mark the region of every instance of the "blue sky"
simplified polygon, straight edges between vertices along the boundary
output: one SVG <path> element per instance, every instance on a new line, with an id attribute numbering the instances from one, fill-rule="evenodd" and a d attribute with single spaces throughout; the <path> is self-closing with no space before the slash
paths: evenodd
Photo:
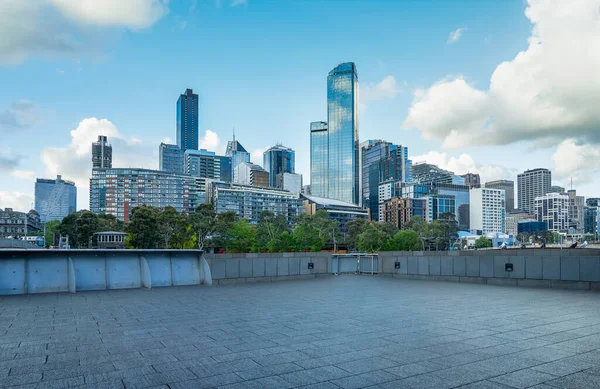
<path id="1" fill-rule="evenodd" d="M 512 114 L 518 110 L 495 102 L 510 92 L 490 86 L 490 79 L 504 60 L 518 67 L 517 53 L 528 50 L 534 19 L 540 26 L 561 24 L 561 15 L 550 17 L 538 0 L 441 1 L 353 1 L 170 0 L 136 0 L 135 15 L 116 0 L 98 0 L 98 4 L 112 11 L 105 15 L 99 10 L 78 8 L 76 0 L 49 0 L 50 5 L 25 7 L 15 0 L 0 4 L 0 14 L 23 20 L 0 32 L 0 74 L 0 207 L 27 208 L 33 197 L 33 178 L 60 174 L 79 183 L 78 208 L 86 208 L 90 141 L 101 132 L 114 135 L 115 164 L 158 168 L 158 145 L 162 140 L 175 138 L 175 104 L 179 94 L 192 87 L 200 97 L 200 134 L 210 131 L 203 144 L 221 153 L 235 126 L 236 138 L 255 155 L 278 142 L 297 150 L 297 169 L 308 180 L 309 122 L 326 119 L 326 75 L 339 62 L 352 61 L 357 65 L 361 90 L 360 140 L 379 138 L 408 146 L 412 155 L 463 173 L 477 170 L 487 179 L 516 178 L 516 173 L 528 168 L 561 166 L 559 151 L 578 151 L 587 158 L 570 168 L 578 170 L 588 157 L 600 156 L 592 133 L 598 114 L 577 112 L 581 119 L 556 129 L 550 125 L 530 125 L 531 119 Z M 471 131 L 482 131 L 481 117 L 498 124 L 494 136 L 480 137 Z M 590 196 L 595 195 L 595 184 L 577 175 L 578 188 Z M 26 24 L 44 19 L 37 31 L 22 31 Z M 566 183 L 571 174 L 563 168 L 555 181 Z M 575 127 L 578 137 L 570 138 L 567 125 Z M 579 0 L 582 16 L 589 1 Z M 563 20 L 566 28 L 573 28 L 569 20 Z M 545 34 L 544 42 L 556 38 Z"/>

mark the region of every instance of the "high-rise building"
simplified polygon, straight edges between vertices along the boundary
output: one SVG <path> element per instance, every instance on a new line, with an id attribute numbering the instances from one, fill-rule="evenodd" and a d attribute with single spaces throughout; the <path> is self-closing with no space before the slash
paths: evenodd
<path id="1" fill-rule="evenodd" d="M 235 182 L 236 184 L 245 185 L 265 187 L 269 187 L 269 173 L 260 166 L 249 162 L 243 162 L 238 164 L 234 170 Z"/>
<path id="2" fill-rule="evenodd" d="M 232 158 L 227 156 L 215 156 L 215 179 L 224 182 L 232 182 Z"/>
<path id="3" fill-rule="evenodd" d="M 584 212 L 584 233 L 589 234 L 596 234 L 600 233 L 600 198 L 586 198 L 586 204 Z"/>
<path id="4" fill-rule="evenodd" d="M 470 190 L 470 229 L 479 233 L 485 234 L 490 233 L 503 233 L 506 231 L 505 216 L 505 195 L 504 190 L 500 189 L 484 188 L 474 188 Z"/>
<path id="5" fill-rule="evenodd" d="M 95 213 L 113 214 L 120 221 L 128 222 L 132 209 L 142 205 L 147 205 L 160 208 L 171 206 L 175 208 L 180 212 L 184 211 L 189 212 L 193 211 L 195 205 L 194 201 L 197 197 L 196 183 L 193 177 L 186 175 L 179 175 L 155 170 L 131 168 L 113 169 L 93 169 L 90 181 L 90 210 Z"/>
<path id="6" fill-rule="evenodd" d="M 289 173 L 285 172 L 280 174 L 279 180 L 281 183 L 281 188 L 290 192 L 300 194 L 302 191 L 302 175 L 295 173 Z"/>
<path id="7" fill-rule="evenodd" d="M 236 178 L 235 171 L 237 165 L 243 162 L 250 162 L 250 155 L 244 147 L 235 138 L 235 133 L 233 136 L 233 140 L 227 142 L 226 155 L 231 158 L 231 166 L 232 170 L 231 179 L 232 182 L 236 182 Z"/>
<path id="8" fill-rule="evenodd" d="M 310 180 L 311 194 L 318 197 L 326 197 L 328 194 L 328 180 L 329 176 L 328 165 L 328 126 L 326 122 L 311 122 L 310 127 Z"/>
<path id="9" fill-rule="evenodd" d="M 432 184 L 432 191 L 440 195 L 453 196 L 455 200 L 455 208 L 454 213 L 460 230 L 467 231 L 470 229 L 470 199 L 469 186 L 461 184 L 443 183 Z"/>
<path id="10" fill-rule="evenodd" d="M 425 221 L 427 217 L 428 207 L 428 202 L 427 198 L 416 199 L 408 198 L 395 197 L 388 200 L 383 203 L 383 210 L 382 214 L 383 216 L 380 220 L 380 222 L 389 223 L 394 225 L 399 229 L 404 229 L 409 221 L 416 216 L 420 217 Z"/>
<path id="11" fill-rule="evenodd" d="M 305 211 L 301 200 L 298 195 L 284 190 L 266 187 L 247 186 L 233 183 L 227 184 L 221 182 L 213 181 L 208 183 L 207 192 L 209 201 L 213 203 L 217 213 L 232 211 L 240 218 L 245 218 L 251 224 L 258 224 L 260 214 L 264 211 L 270 211 L 277 215 L 284 215 L 289 224 L 294 224 L 297 217 Z"/>
<path id="12" fill-rule="evenodd" d="M 35 185 L 35 209 L 40 216 L 41 223 L 45 223 L 49 221 L 56 220 L 60 221 L 69 214 L 76 211 L 77 188 L 73 182 L 63 180 L 59 174 L 56 179 L 45 179 L 37 178 Z"/>
<path id="13" fill-rule="evenodd" d="M 112 146 L 108 142 L 107 137 L 99 134 L 97 142 L 92 143 L 92 156 L 93 168 L 100 168 L 104 169 L 108 168 L 112 168 Z"/>
<path id="14" fill-rule="evenodd" d="M 431 194 L 423 198 L 426 200 L 427 211 L 425 215 L 425 220 L 429 222 L 443 218 L 440 216 L 447 214 L 451 214 L 455 217 L 455 208 L 456 208 L 454 196 L 449 195 Z"/>
<path id="15" fill-rule="evenodd" d="M 380 140 L 370 140 L 361 145 L 362 177 L 362 206 L 370 209 L 370 213 L 372 220 L 379 220 L 379 183 L 391 180 L 406 182 L 410 174 L 411 165 L 408 161 L 408 148 Z"/>
<path id="16" fill-rule="evenodd" d="M 551 174 L 550 170 L 543 168 L 532 169 L 518 175 L 517 179 L 518 193 L 518 205 L 519 209 L 529 212 L 535 212 L 534 200 L 537 197 L 543 196 L 551 192 Z"/>
<path id="17" fill-rule="evenodd" d="M 283 188 L 281 178 L 283 173 L 295 173 L 295 152 L 290 148 L 281 145 L 277 145 L 270 148 L 263 153 L 263 168 L 269 173 L 270 179 L 269 186 L 279 188 Z"/>
<path id="18" fill-rule="evenodd" d="M 485 183 L 485 188 L 502 189 L 505 191 L 506 201 L 506 212 L 509 213 L 515 211 L 514 194 L 514 181 L 508 180 L 497 180 L 495 181 L 490 181 Z"/>
<path id="19" fill-rule="evenodd" d="M 576 233 L 582 233 L 584 229 L 584 218 L 585 200 L 584 196 L 577 196 L 576 190 L 572 189 L 568 190 L 567 194 L 569 198 L 569 228 L 571 232 Z"/>
<path id="20" fill-rule="evenodd" d="M 193 89 L 186 89 L 185 93 L 181 94 L 177 102 L 177 128 L 176 130 L 177 144 L 184 153 L 188 149 L 198 150 L 198 95 L 193 93 Z"/>
<path id="21" fill-rule="evenodd" d="M 184 154 L 185 164 L 185 173 L 195 177 L 200 177 L 214 179 L 216 178 L 215 169 L 215 153 L 204 149 L 200 150 L 187 149 Z"/>
<path id="22" fill-rule="evenodd" d="M 536 197 L 533 202 L 534 206 L 534 211 L 539 222 L 546 222 L 548 231 L 559 232 L 563 232 L 568 230 L 569 222 L 569 196 L 558 193 L 549 193 L 545 195 Z"/>
<path id="23" fill-rule="evenodd" d="M 468 187 L 472 188 L 480 188 L 481 186 L 481 182 L 480 175 L 478 174 L 472 173 L 469 173 L 459 176 L 465 179 L 464 185 L 470 186 Z"/>
<path id="24" fill-rule="evenodd" d="M 328 74 L 327 83 L 328 127 L 328 179 L 327 198 L 340 200 L 348 203 L 359 204 L 360 196 L 359 146 L 358 97 L 358 77 L 356 67 L 353 62 L 339 64 Z"/>
<path id="25" fill-rule="evenodd" d="M 179 174 L 184 174 L 184 155 L 182 150 L 179 146 L 170 144 L 161 143 L 159 147 L 159 170 L 170 173 Z"/>

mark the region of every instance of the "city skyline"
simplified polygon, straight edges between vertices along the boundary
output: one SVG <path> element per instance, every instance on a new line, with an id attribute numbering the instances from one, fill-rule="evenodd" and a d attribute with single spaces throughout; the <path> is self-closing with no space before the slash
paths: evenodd
<path id="1" fill-rule="evenodd" d="M 206 69 L 193 65 L 187 69 L 168 72 L 173 60 L 160 58 L 161 75 L 155 81 L 150 73 L 158 66 L 146 62 L 141 72 L 125 79 L 139 63 L 131 59 L 138 54 L 141 62 L 158 53 L 145 47 L 155 38 L 161 38 L 162 46 L 183 34 L 197 37 L 201 29 L 199 19 L 215 17 L 214 23 L 229 25 L 242 20 L 244 26 L 253 26 L 264 17 L 257 12 L 270 8 L 275 13 L 284 11 L 277 5 L 251 0 L 237 8 L 225 3 L 219 6 L 191 2 L 166 6 L 157 13 L 140 11 L 136 20 L 116 16 L 109 22 L 82 18 L 96 30 L 106 29 L 115 35 L 90 54 L 80 50 L 71 56 L 50 47 L 42 50 L 27 46 L 18 51 L 8 45 L 0 46 L 0 82 L 4 86 L 0 99 L 0 132 L 4 138 L 0 159 L 0 206 L 27 211 L 33 201 L 34 178 L 60 176 L 77 183 L 79 208 L 87 208 L 87 196 L 91 172 L 90 143 L 105 134 L 113 147 L 114 167 L 158 168 L 158 143 L 176 143 L 173 101 L 187 87 L 200 95 L 199 146 L 221 155 L 235 125 L 238 139 L 246 146 L 254 163 L 261 164 L 263 150 L 280 142 L 296 149 L 296 170 L 309 183 L 309 122 L 326 119 L 325 74 L 343 61 L 354 61 L 361 72 L 360 140 L 379 139 L 409 147 L 414 162 L 426 161 L 459 174 L 470 172 L 481 173 L 482 182 L 500 179 L 516 180 L 517 173 L 540 167 L 551 169 L 554 183 L 570 188 L 570 175 L 579 194 L 593 198 L 600 190 L 599 184 L 589 182 L 595 171 L 585 162 L 600 155 L 591 133 L 579 129 L 590 124 L 590 114 L 559 101 L 554 102 L 579 119 L 579 123 L 561 122 L 573 128 L 569 134 L 552 127 L 538 116 L 539 128 L 522 127 L 533 134 L 535 141 L 527 141 L 509 133 L 492 145 L 483 141 L 463 125 L 466 117 L 478 122 L 482 115 L 447 104 L 446 91 L 459 91 L 467 102 L 480 95 L 483 106 L 491 93 L 500 94 L 494 82 L 505 67 L 498 64 L 519 65 L 515 58 L 519 51 L 549 66 L 568 66 L 551 62 L 553 51 L 537 58 L 526 40 L 532 36 L 544 42 L 558 39 L 542 27 L 550 23 L 560 32 L 572 37 L 574 27 L 564 12 L 544 13 L 545 6 L 539 3 L 503 2 L 460 3 L 461 14 L 454 13 L 424 36 L 400 46 L 415 56 L 408 61 L 384 52 L 384 45 L 365 50 L 345 43 L 308 65 L 305 60 L 290 69 L 285 47 L 271 41 L 278 54 L 269 65 L 247 51 L 227 53 L 222 59 L 201 61 Z M 425 22 L 424 10 L 439 6 L 431 17 L 441 19 L 447 10 L 441 2 L 430 1 L 420 5 L 393 5 L 389 18 L 379 9 L 351 34 L 367 34 L 363 39 L 375 39 L 367 30 L 375 25 L 374 16 L 382 16 L 377 25 L 382 30 L 406 34 L 415 24 L 398 27 L 390 16 L 416 17 L 416 24 Z M 216 65 L 235 59 L 237 54 L 255 78 L 243 79 L 232 74 L 229 65 L 219 70 Z M 303 32 L 301 21 L 308 17 L 307 5 L 291 4 L 299 13 L 290 30 L 291 35 Z M 199 41 L 209 54 L 233 44 L 233 32 L 211 45 Z M 458 126 L 453 136 L 424 120 L 433 115 L 446 124 Z M 340 11 L 349 20 L 356 20 L 369 4 L 359 2 L 352 9 Z M 586 6 L 593 2 L 580 1 L 577 10 L 584 26 L 588 19 Z M 462 114 L 454 119 L 445 110 L 430 111 L 432 101 Z M 315 6 L 324 16 L 340 10 L 327 4 Z M 496 123 L 481 124 L 483 128 L 505 125 L 495 110 L 491 111 Z M 303 40 L 321 49 L 314 31 Z M 145 104 L 130 106 L 140 94 Z M 446 66 L 429 64 L 432 55 Z M 242 92 L 249 89 L 259 94 L 250 101 L 248 92 Z M 300 46 L 293 59 L 308 52 Z M 254 37 L 261 37 L 272 30 L 259 30 Z M 288 16 L 274 28 L 282 31 Z M 417 45 L 428 45 L 430 51 L 416 50 Z M 526 122 L 516 110 L 513 120 Z M 84 40 L 90 30 L 77 30 Z M 291 99 L 284 104 L 277 102 L 285 95 Z M 23 17 L 36 17 L 22 9 Z M 538 32 L 530 32 L 535 19 Z M 72 13 L 63 17 L 73 23 Z M 265 117 L 273 123 L 265 127 Z M 511 24 L 510 32 L 502 24 Z M 86 85 L 83 100 L 81 86 Z"/>

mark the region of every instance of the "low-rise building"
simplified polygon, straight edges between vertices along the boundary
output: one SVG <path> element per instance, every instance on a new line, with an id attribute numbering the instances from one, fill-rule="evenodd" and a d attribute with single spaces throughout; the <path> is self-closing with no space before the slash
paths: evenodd
<path id="1" fill-rule="evenodd" d="M 322 210 L 326 211 L 328 213 L 329 219 L 339 221 L 340 231 L 345 232 L 345 226 L 347 222 L 358 219 L 369 219 L 369 211 L 357 205 L 338 200 L 329 199 L 305 194 L 301 194 L 301 199 L 303 199 L 305 211 L 308 215 L 314 215 L 317 211 Z"/>
<path id="2" fill-rule="evenodd" d="M 546 222 L 548 231 L 559 232 L 564 232 L 568 230 L 569 222 L 569 205 L 570 201 L 569 196 L 558 193 L 548 193 L 547 195 L 541 196 L 535 198 L 533 203 L 537 220 L 540 222 Z"/>
<path id="3" fill-rule="evenodd" d="M 234 176 L 235 178 L 234 183 L 241 185 L 245 185 L 265 187 L 269 187 L 269 173 L 260 166 L 249 162 L 240 162 L 234 169 Z"/>
<path id="4" fill-rule="evenodd" d="M 40 215 L 34 210 L 30 210 L 28 213 L 15 211 L 11 208 L 5 208 L 4 210 L 0 209 L 0 237 L 10 237 L 14 238 L 23 237 L 31 233 L 41 231 L 43 227 L 40 219 Z"/>

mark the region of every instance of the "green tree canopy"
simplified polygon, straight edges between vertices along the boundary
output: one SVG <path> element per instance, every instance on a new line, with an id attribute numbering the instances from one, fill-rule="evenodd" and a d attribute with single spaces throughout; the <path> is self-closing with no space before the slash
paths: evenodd
<path id="1" fill-rule="evenodd" d="M 478 248 L 489 248 L 493 246 L 493 244 L 492 240 L 485 237 L 486 236 L 482 236 L 476 240 L 475 243 L 475 247 Z"/>
<path id="2" fill-rule="evenodd" d="M 394 251 L 414 251 L 421 250 L 422 245 L 416 232 L 412 230 L 401 230 L 393 236 L 391 245 Z"/>
<path id="3" fill-rule="evenodd" d="M 257 251 L 269 250 L 268 244 L 273 240 L 285 232 L 290 232 L 290 227 L 285 216 L 281 214 L 277 215 L 270 211 L 263 211 L 259 216 L 259 221 L 256 230 L 256 246 Z"/>
<path id="4" fill-rule="evenodd" d="M 389 238 L 388 234 L 384 231 L 379 223 L 369 223 L 366 229 L 359 236 L 358 246 L 359 250 L 371 253 L 380 251 L 385 247 Z"/>
<path id="5" fill-rule="evenodd" d="M 226 246 L 228 252 L 237 252 L 241 253 L 248 252 L 255 246 L 256 238 L 256 228 L 250 225 L 246 219 L 241 219 L 233 224 L 227 231 L 227 239 Z"/>
<path id="6" fill-rule="evenodd" d="M 349 251 L 354 251 L 358 249 L 358 238 L 360 234 L 364 232 L 369 222 L 365 219 L 359 218 L 354 220 L 353 220 L 346 223 L 345 228 L 346 231 L 345 242 Z"/>
<path id="7" fill-rule="evenodd" d="M 129 223 L 125 226 L 125 230 L 129 235 L 126 242 L 131 248 L 142 249 L 152 249 L 159 248 L 164 240 L 160 233 L 159 224 L 159 213 L 156 208 L 148 206 L 141 206 L 133 209 Z"/>

